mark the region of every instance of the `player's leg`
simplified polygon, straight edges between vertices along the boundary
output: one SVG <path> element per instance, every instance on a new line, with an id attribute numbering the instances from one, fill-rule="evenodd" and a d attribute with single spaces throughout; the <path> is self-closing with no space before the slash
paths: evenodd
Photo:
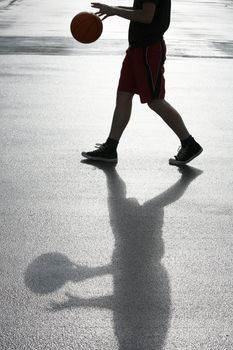
<path id="1" fill-rule="evenodd" d="M 148 106 L 160 116 L 165 122 L 174 132 L 179 138 L 181 142 L 181 146 L 177 154 L 174 158 L 169 159 L 169 164 L 174 165 L 182 165 L 186 164 L 192 160 L 196 157 L 203 151 L 202 147 L 198 144 L 190 134 L 187 129 L 180 114 L 167 102 L 163 99 L 155 99 L 148 103 Z"/>
<path id="2" fill-rule="evenodd" d="M 122 134 L 128 123 L 130 118 L 132 107 L 132 101 L 135 89 L 134 83 L 135 85 L 134 73 L 132 67 L 132 54 L 130 49 L 128 49 L 124 60 L 122 66 L 118 87 L 117 91 L 116 104 L 113 116 L 112 123 L 109 136 L 106 141 L 106 142 L 102 144 L 98 144 L 97 150 L 90 152 L 82 152 L 82 155 L 87 158 L 93 160 L 97 160 L 109 162 L 117 162 L 117 146 Z"/>
<path id="3" fill-rule="evenodd" d="M 116 104 L 113 116 L 111 128 L 109 136 L 104 144 L 97 144 L 97 149 L 93 151 L 89 152 L 82 152 L 82 155 L 87 158 L 93 160 L 109 162 L 117 162 L 117 152 L 116 150 L 120 139 L 122 134 L 128 123 L 131 115 L 133 94 L 128 92 L 118 91 L 117 93 Z"/>
<path id="4" fill-rule="evenodd" d="M 144 64 L 145 68 L 141 70 L 141 74 L 140 78 L 141 84 L 140 97 L 142 103 L 147 103 L 150 108 L 158 114 L 175 133 L 179 138 L 181 142 L 181 147 L 174 159 L 170 159 L 168 163 L 175 165 L 182 165 L 187 163 L 193 159 L 202 152 L 202 148 L 193 138 L 188 131 L 180 114 L 164 99 L 165 95 L 164 65 L 166 58 L 166 46 L 163 40 L 161 43 L 158 43 L 145 48 L 144 53 Z"/>
<path id="5" fill-rule="evenodd" d="M 164 121 L 175 133 L 179 138 L 181 141 L 187 139 L 190 135 L 184 123 L 182 118 L 178 112 L 166 101 L 163 99 L 155 99 L 148 103 L 149 107 L 161 117 Z"/>
<path id="6" fill-rule="evenodd" d="M 117 93 L 116 104 L 112 121 L 111 129 L 110 131 L 109 138 L 119 141 L 123 132 L 127 125 L 129 121 L 131 115 L 132 105 L 133 94 L 128 92 L 118 91 Z"/>

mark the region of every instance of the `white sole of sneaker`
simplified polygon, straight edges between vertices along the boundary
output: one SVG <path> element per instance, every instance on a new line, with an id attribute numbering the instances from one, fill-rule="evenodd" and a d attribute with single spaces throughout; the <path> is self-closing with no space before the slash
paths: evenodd
<path id="1" fill-rule="evenodd" d="M 198 153 L 197 153 L 191 158 L 185 162 L 183 161 L 179 161 L 173 158 L 170 158 L 169 160 L 169 164 L 172 165 L 177 165 L 177 166 L 181 165 L 185 165 L 191 161 L 195 158 L 202 153 L 203 149 L 204 148 L 201 148 Z"/>
<path id="2" fill-rule="evenodd" d="M 109 159 L 98 157 L 93 157 L 86 154 L 86 152 L 82 152 L 81 155 L 86 158 L 90 160 L 97 161 L 99 161 L 111 163 L 117 163 L 118 161 L 118 159 L 117 158 Z"/>

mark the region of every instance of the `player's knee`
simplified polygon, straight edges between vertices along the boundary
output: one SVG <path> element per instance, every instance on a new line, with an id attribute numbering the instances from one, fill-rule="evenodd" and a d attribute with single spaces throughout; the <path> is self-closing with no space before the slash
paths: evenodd
<path id="1" fill-rule="evenodd" d="M 164 101 L 163 99 L 153 99 L 153 100 L 147 103 L 148 107 L 154 111 L 155 111 L 160 108 Z"/>

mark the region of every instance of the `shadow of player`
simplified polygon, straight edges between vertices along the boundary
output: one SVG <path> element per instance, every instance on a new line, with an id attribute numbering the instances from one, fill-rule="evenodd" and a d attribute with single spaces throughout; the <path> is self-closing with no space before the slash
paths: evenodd
<path id="1" fill-rule="evenodd" d="M 173 203 L 181 197 L 191 182 L 203 172 L 199 170 L 188 166 L 180 168 L 181 178 L 166 191 L 141 205 L 134 199 L 126 198 L 126 187 L 124 182 L 120 177 L 114 166 L 86 161 L 81 162 L 92 165 L 102 170 L 106 176 L 108 191 L 108 203 L 110 223 L 115 240 L 115 245 L 111 264 L 94 268 L 82 266 L 73 263 L 64 255 L 56 253 L 46 254 L 39 257 L 29 266 L 25 274 L 25 283 L 34 293 L 47 294 L 60 288 L 68 281 L 78 282 L 88 278 L 92 278 L 106 274 L 113 274 L 113 295 L 94 298 L 83 298 L 66 293 L 65 301 L 57 303 L 52 301 L 49 310 L 55 312 L 66 309 L 81 308 L 79 307 L 90 308 L 109 309 L 113 311 L 114 329 L 119 345 L 119 350 L 162 350 L 169 326 L 171 314 L 171 302 L 169 280 L 167 272 L 161 262 L 164 252 L 164 244 L 162 236 L 162 230 L 164 219 L 164 207 Z"/>

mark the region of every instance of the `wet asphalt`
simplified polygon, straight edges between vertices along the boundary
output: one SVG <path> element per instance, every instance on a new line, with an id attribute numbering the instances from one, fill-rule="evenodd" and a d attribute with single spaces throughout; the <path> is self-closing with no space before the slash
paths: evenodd
<path id="1" fill-rule="evenodd" d="M 1 229 L 0 266 L 0 348 L 4 350 L 55 349 L 100 350 L 104 349 L 121 350 L 230 350 L 233 346 L 232 274 L 233 160 L 233 143 L 232 100 L 233 82 L 232 19 L 233 9 L 231 1 L 173 1 L 172 24 L 166 36 L 168 51 L 166 66 L 167 100 L 179 110 L 192 134 L 204 148 L 204 152 L 187 167 L 179 168 L 168 165 L 168 159 L 176 153 L 179 142 L 169 129 L 135 96 L 131 121 L 120 143 L 118 153 L 119 161 L 116 167 L 82 161 L 81 152 L 92 149 L 95 143 L 105 141 L 110 126 L 120 68 L 127 42 L 127 23 L 116 18 L 105 22 L 102 38 L 92 46 L 81 46 L 70 37 L 69 24 L 74 14 L 87 8 L 86 4 L 74 1 L 8 1 L 0 1 L 0 209 Z"/>

